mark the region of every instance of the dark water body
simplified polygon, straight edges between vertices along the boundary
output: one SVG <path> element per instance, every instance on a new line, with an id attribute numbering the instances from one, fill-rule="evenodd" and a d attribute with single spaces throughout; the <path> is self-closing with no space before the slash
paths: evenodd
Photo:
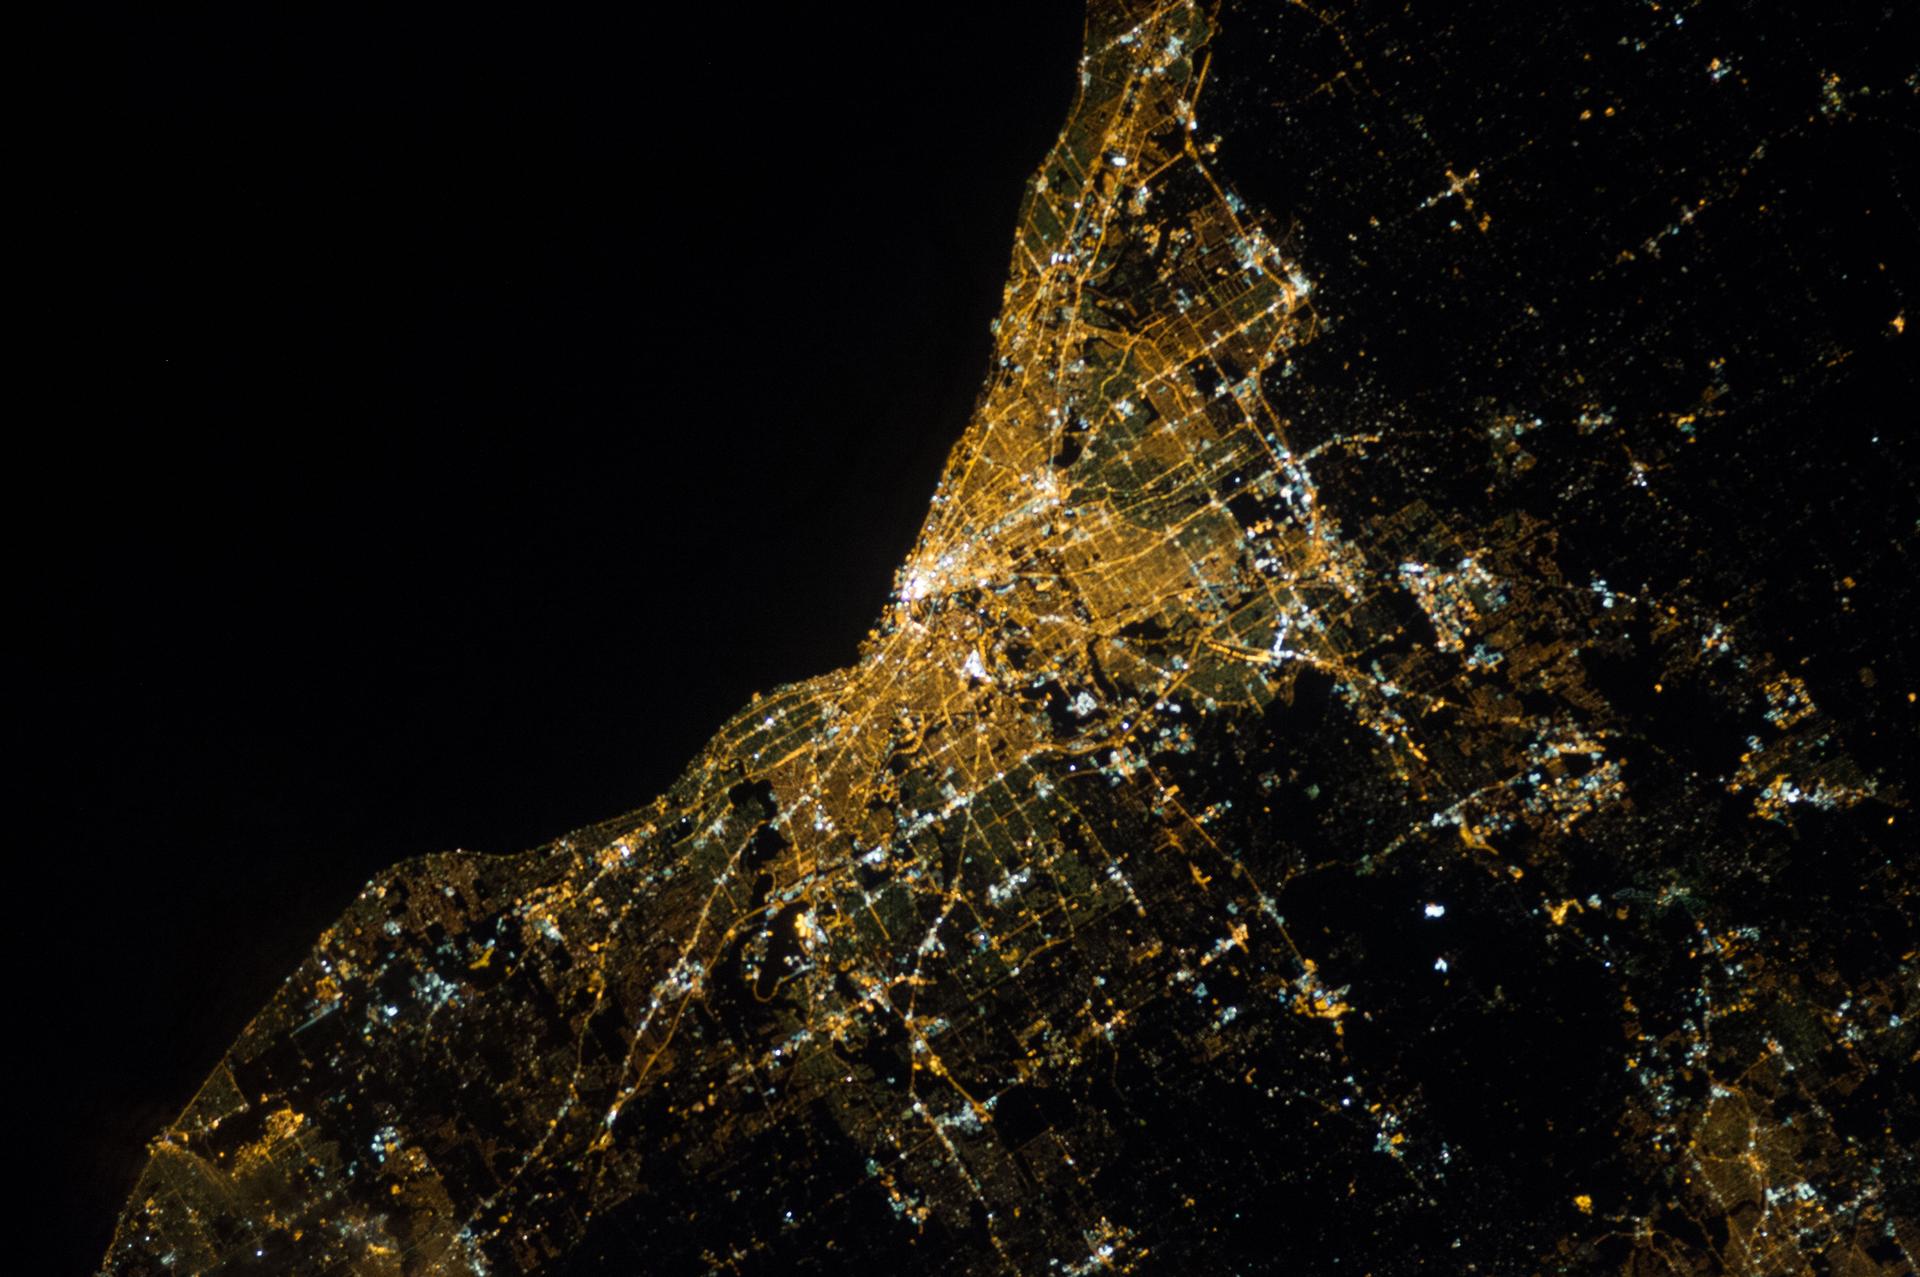
<path id="1" fill-rule="evenodd" d="M 21 850 L 49 871 L 34 904 L 36 1021 L 14 1027 L 49 1074 L 64 1272 L 95 1263 L 149 1139 L 364 880 L 395 859 L 454 846 L 511 852 L 648 801 L 750 693 L 851 662 L 979 389 L 1022 185 L 1066 117 L 1079 45 L 1080 6 L 1003 3 L 916 14 L 909 32 L 890 5 L 795 6 L 752 17 L 701 7 L 580 17 L 471 6 L 441 10 L 93 7 L 73 36 L 77 67 L 53 116 L 60 405 L 30 433 L 8 502 L 28 619 L 19 732 L 34 833 Z"/>

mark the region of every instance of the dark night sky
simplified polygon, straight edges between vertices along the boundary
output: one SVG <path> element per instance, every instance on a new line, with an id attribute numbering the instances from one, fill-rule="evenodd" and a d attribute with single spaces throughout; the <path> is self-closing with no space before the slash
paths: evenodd
<path id="1" fill-rule="evenodd" d="M 40 414 L 7 504 L 26 620 L 13 722 L 31 820 L 18 856 L 39 868 L 19 978 L 48 1003 L 23 1027 L 53 1126 L 60 1271 L 93 1264 L 149 1139 L 370 873 L 405 856 L 449 847 L 514 852 L 649 800 L 750 692 L 850 662 L 916 530 L 945 451 L 961 432 L 984 366 L 1021 187 L 1065 117 L 1078 47 L 1080 6 L 1008 2 L 921 13 L 902 31 L 895 6 L 789 6 L 750 18 L 703 5 L 675 17 L 259 6 L 95 6 L 81 23 L 51 142 L 59 407 Z"/>

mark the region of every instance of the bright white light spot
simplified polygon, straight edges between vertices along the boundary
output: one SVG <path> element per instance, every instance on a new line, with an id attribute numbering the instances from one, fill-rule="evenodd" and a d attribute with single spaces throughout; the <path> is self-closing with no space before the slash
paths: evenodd
<path id="1" fill-rule="evenodd" d="M 1434 965 L 1434 970 L 1443 973 L 1449 970 L 1449 965 L 1445 958 L 1436 958 Z"/>
<path id="2" fill-rule="evenodd" d="M 1446 908 L 1444 904 L 1436 903 L 1427 903 L 1424 908 L 1424 913 L 1427 918 L 1438 918 L 1444 916 L 1446 912 Z"/>

